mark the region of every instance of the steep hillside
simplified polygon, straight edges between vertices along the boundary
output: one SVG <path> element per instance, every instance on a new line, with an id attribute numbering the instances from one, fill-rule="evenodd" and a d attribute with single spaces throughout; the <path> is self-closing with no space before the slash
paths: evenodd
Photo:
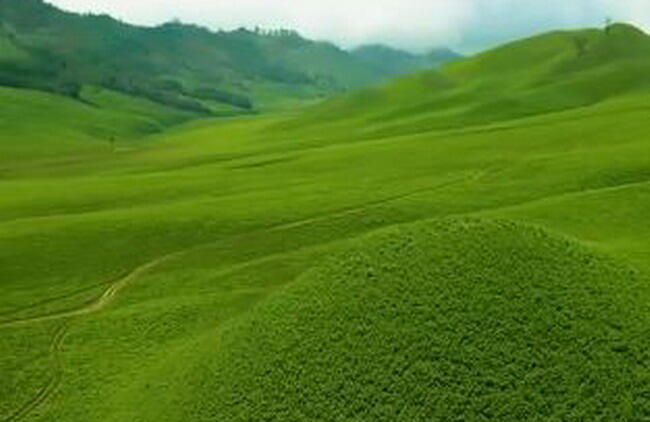
<path id="1" fill-rule="evenodd" d="M 604 30 L 563 31 L 550 33 L 509 44 L 473 57 L 447 64 L 441 69 L 403 78 L 385 86 L 365 89 L 328 102 L 315 109 L 310 120 L 300 120 L 297 125 L 325 120 L 349 127 L 363 128 L 363 136 L 388 135 L 483 124 L 519 117 L 529 116 L 591 105 L 627 94 L 643 92 L 650 89 L 650 37 L 635 27 L 623 24 L 615 24 Z"/>

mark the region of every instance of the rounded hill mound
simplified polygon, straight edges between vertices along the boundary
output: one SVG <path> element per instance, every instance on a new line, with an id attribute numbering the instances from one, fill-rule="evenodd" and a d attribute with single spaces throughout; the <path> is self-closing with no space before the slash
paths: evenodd
<path id="1" fill-rule="evenodd" d="M 630 420 L 649 413 L 647 355 L 641 306 L 636 299 L 640 284 L 635 271 L 589 250 L 579 244 L 538 229 L 509 222 L 469 220 L 445 221 L 393 228 L 360 240 L 347 252 L 303 276 L 298 282 L 270 299 L 244 319 L 225 329 L 223 341 L 202 403 L 212 403 L 201 411 L 206 420 L 348 421 L 523 420 Z"/>

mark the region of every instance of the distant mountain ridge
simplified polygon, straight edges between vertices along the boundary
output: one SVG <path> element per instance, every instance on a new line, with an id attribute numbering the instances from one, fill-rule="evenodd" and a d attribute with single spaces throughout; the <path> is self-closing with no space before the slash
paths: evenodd
<path id="1" fill-rule="evenodd" d="M 351 88 L 375 84 L 396 73 L 411 71 L 420 67 L 402 64 L 391 67 L 382 67 L 329 43 L 311 41 L 290 30 L 264 31 L 245 29 L 213 32 L 201 27 L 174 22 L 151 28 L 129 25 L 105 15 L 81 15 L 63 11 L 41 0 L 0 0 L 0 85 L 44 90 L 77 97 L 83 85 L 99 86 L 195 112 L 210 112 L 215 105 L 231 107 L 236 110 L 249 110 L 281 98 L 310 98 Z"/>
<path id="2" fill-rule="evenodd" d="M 390 75 L 397 75 L 439 66 L 444 63 L 462 58 L 463 56 L 447 48 L 440 48 L 431 50 L 427 53 L 423 54 L 415 54 L 380 44 L 363 45 L 353 50 L 351 54 L 378 71 Z"/>

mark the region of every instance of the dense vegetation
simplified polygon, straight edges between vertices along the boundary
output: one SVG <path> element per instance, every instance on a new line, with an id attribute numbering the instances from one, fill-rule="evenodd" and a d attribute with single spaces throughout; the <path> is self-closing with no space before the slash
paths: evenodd
<path id="1" fill-rule="evenodd" d="M 552 236 L 543 231 L 511 223 L 445 220 L 392 229 L 354 242 L 350 250 L 303 277 L 290 288 L 273 297 L 225 333 L 210 388 L 204 389 L 205 401 L 215 403 L 204 410 L 205 420 L 370 420 L 375 421 L 488 420 L 511 421 L 584 420 L 637 420 L 650 413 L 650 400 L 644 395 L 650 379 L 644 364 L 650 357 L 647 350 L 648 316 L 638 295 L 641 286 L 634 271 L 586 250 L 577 243 Z"/>
<path id="2" fill-rule="evenodd" d="M 642 420 L 650 417 L 648 339 L 650 255 L 650 226 L 646 222 L 650 197 L 649 92 L 645 67 L 650 55 L 646 33 L 618 24 L 608 29 L 553 33 L 521 41 L 377 88 L 346 95 L 290 114 L 269 114 L 237 119 L 194 119 L 201 115 L 91 84 L 81 87 L 78 98 L 23 88 L 0 88 L 0 417 L 7 421 L 60 422 L 312 420 Z M 168 91 L 222 96 L 221 86 L 186 85 L 168 78 L 158 82 Z M 2 55 L 29 60 L 25 50 L 5 41 Z"/>

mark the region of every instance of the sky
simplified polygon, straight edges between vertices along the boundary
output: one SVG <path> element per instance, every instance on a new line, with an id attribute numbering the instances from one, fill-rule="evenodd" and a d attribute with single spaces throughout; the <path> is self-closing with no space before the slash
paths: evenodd
<path id="1" fill-rule="evenodd" d="M 63 9 L 80 12 L 106 13 L 130 23 L 142 25 L 156 25 L 175 19 L 208 27 L 214 30 L 231 30 L 241 27 L 284 28 L 296 30 L 307 38 L 330 41 L 346 48 L 371 43 L 381 43 L 415 52 L 423 52 L 436 47 L 449 47 L 463 53 L 473 53 L 515 39 L 554 29 L 604 25 L 606 18 L 635 24 L 650 31 L 650 0 L 47 0 Z"/>

